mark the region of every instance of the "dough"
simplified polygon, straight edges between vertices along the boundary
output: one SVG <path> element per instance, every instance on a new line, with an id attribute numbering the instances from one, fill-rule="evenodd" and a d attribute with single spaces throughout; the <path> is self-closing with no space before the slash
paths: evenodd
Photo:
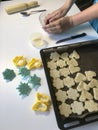
<path id="1" fill-rule="evenodd" d="M 23 3 L 12 5 L 7 6 L 5 9 L 8 14 L 17 13 L 15 12 L 23 11 L 32 7 L 34 7 L 38 6 L 38 2 L 36 1 L 31 1 L 33 2 Z"/>

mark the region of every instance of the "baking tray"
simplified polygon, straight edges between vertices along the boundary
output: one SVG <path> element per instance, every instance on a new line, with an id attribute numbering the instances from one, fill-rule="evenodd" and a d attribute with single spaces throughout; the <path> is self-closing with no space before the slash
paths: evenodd
<path id="1" fill-rule="evenodd" d="M 96 77 L 98 80 L 98 40 L 91 40 L 93 41 L 80 42 L 73 44 L 65 45 L 54 47 L 46 48 L 41 50 L 40 53 L 42 60 L 45 72 L 46 77 L 48 84 L 48 85 L 50 92 L 51 97 L 54 109 L 57 122 L 58 126 L 61 130 L 66 130 L 77 127 L 93 122 L 98 121 L 98 112 L 91 113 L 87 112 L 80 116 L 73 116 L 65 117 L 60 114 L 58 107 L 59 102 L 57 100 L 55 94 L 55 88 L 53 86 L 52 81 L 52 77 L 50 75 L 50 71 L 48 67 L 47 66 L 47 62 L 51 61 L 50 60 L 50 54 L 53 52 L 58 52 L 60 54 L 64 53 L 62 52 L 66 52 L 70 53 L 74 50 L 76 50 L 80 56 L 81 57 L 79 61 L 78 62 L 81 69 L 80 72 L 82 73 L 86 70 L 91 70 L 95 71 L 97 75 Z"/>

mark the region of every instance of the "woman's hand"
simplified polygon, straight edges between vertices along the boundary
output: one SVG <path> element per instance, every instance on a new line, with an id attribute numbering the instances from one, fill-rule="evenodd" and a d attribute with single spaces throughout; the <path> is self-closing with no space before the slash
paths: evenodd
<path id="1" fill-rule="evenodd" d="M 58 9 L 47 15 L 45 20 L 45 24 L 47 24 L 56 20 L 60 18 L 65 16 L 75 2 L 77 0 L 66 0 L 65 4 Z"/>
<path id="2" fill-rule="evenodd" d="M 44 25 L 43 28 L 46 32 L 51 33 L 61 33 L 68 30 L 73 27 L 73 23 L 71 17 L 66 16 L 68 17 L 63 17 L 52 22 L 49 22 L 49 24 Z"/>
<path id="3" fill-rule="evenodd" d="M 67 11 L 68 10 L 64 10 L 66 9 L 62 7 L 58 9 L 47 15 L 45 19 L 45 24 L 49 23 L 58 19 L 66 15 Z"/>

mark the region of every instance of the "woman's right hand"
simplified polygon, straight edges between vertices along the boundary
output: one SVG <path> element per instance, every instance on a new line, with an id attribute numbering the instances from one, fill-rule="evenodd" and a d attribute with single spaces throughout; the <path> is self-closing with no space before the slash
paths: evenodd
<path id="1" fill-rule="evenodd" d="M 49 24 L 49 23 L 61 18 L 65 16 L 69 10 L 75 2 L 77 0 L 66 0 L 65 4 L 58 9 L 47 15 L 45 19 L 45 24 Z"/>
<path id="2" fill-rule="evenodd" d="M 64 17 L 67 11 L 62 7 L 56 10 L 51 13 L 48 14 L 45 19 L 45 24 L 47 24 L 56 20 L 62 17 Z"/>

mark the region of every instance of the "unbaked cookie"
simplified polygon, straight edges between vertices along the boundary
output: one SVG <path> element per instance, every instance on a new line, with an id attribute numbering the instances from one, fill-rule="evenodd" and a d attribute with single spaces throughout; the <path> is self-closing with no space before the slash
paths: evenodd
<path id="1" fill-rule="evenodd" d="M 57 66 L 61 68 L 66 66 L 66 64 L 64 60 L 59 59 L 58 61 L 57 59 Z"/>
<path id="2" fill-rule="evenodd" d="M 86 76 L 85 75 L 81 73 L 77 73 L 75 78 L 75 82 L 78 83 L 82 81 L 86 81 Z"/>
<path id="3" fill-rule="evenodd" d="M 93 79 L 89 82 L 88 86 L 89 88 L 98 87 L 98 80 L 97 79 Z"/>
<path id="4" fill-rule="evenodd" d="M 54 60 L 55 61 L 59 60 L 60 56 L 59 53 L 55 52 L 52 52 L 50 55 L 50 59 Z"/>
<path id="5" fill-rule="evenodd" d="M 70 59 L 72 60 L 68 60 L 67 63 L 69 65 L 74 66 L 78 66 L 78 62 L 74 59 Z"/>
<path id="6" fill-rule="evenodd" d="M 96 73 L 93 71 L 85 71 L 85 74 L 88 81 L 90 81 L 94 78 L 92 77 L 96 77 Z"/>
<path id="7" fill-rule="evenodd" d="M 62 76 L 67 77 L 70 73 L 69 69 L 67 68 L 61 68 L 60 70 L 59 68 L 60 76 Z"/>
<path id="8" fill-rule="evenodd" d="M 53 79 L 53 86 L 58 89 L 65 87 L 64 86 L 63 80 L 59 79 L 61 78 L 55 78 L 57 79 Z"/>
<path id="9" fill-rule="evenodd" d="M 94 98 L 96 100 L 98 100 L 98 88 L 93 88 Z"/>
<path id="10" fill-rule="evenodd" d="M 85 101 L 85 109 L 86 109 L 90 112 L 98 111 L 98 104 L 92 100 L 87 100 L 89 101 Z"/>
<path id="11" fill-rule="evenodd" d="M 83 81 L 82 81 L 78 84 L 77 89 L 79 91 L 87 90 L 87 92 L 90 88 L 89 89 L 88 84 Z"/>
<path id="12" fill-rule="evenodd" d="M 79 96 L 79 94 L 76 89 L 70 88 L 69 89 L 67 92 L 69 100 L 70 99 L 77 100 L 77 99 Z"/>
<path id="13" fill-rule="evenodd" d="M 57 66 L 56 62 L 52 61 L 48 61 L 50 62 L 47 62 L 47 67 L 51 69 L 56 69 L 57 67 Z"/>
<path id="14" fill-rule="evenodd" d="M 64 83 L 64 85 L 68 87 L 69 88 L 75 85 L 74 79 L 69 76 L 67 76 L 67 77 L 63 79 Z"/>
<path id="15" fill-rule="evenodd" d="M 78 53 L 74 50 L 73 51 L 69 56 L 71 58 L 79 59 L 80 57 Z"/>
<path id="16" fill-rule="evenodd" d="M 71 65 L 69 65 L 69 70 L 71 74 L 73 74 L 80 71 L 80 67 Z"/>
<path id="17" fill-rule="evenodd" d="M 85 90 L 83 90 L 79 99 L 79 100 L 83 102 L 87 100 L 92 100 L 93 98 L 93 97 L 91 93 Z"/>
<path id="18" fill-rule="evenodd" d="M 65 61 L 68 61 L 69 60 L 69 56 L 68 58 L 69 54 L 66 52 L 65 52 L 61 54 L 60 57 L 61 58 Z"/>
<path id="19" fill-rule="evenodd" d="M 61 90 L 58 90 L 56 94 L 56 97 L 58 101 L 65 102 L 66 99 L 68 98 L 66 92 Z"/>
<path id="20" fill-rule="evenodd" d="M 51 70 L 50 71 L 50 76 L 54 78 L 60 77 L 59 71 L 57 69 L 53 69 Z"/>
<path id="21" fill-rule="evenodd" d="M 72 112 L 77 114 L 79 115 L 83 114 L 82 113 L 85 109 L 82 102 L 75 101 L 71 104 Z"/>
<path id="22" fill-rule="evenodd" d="M 66 116 L 64 117 L 69 117 L 69 116 L 72 112 L 70 105 L 66 104 L 67 103 L 63 103 L 59 106 L 60 114 Z"/>

